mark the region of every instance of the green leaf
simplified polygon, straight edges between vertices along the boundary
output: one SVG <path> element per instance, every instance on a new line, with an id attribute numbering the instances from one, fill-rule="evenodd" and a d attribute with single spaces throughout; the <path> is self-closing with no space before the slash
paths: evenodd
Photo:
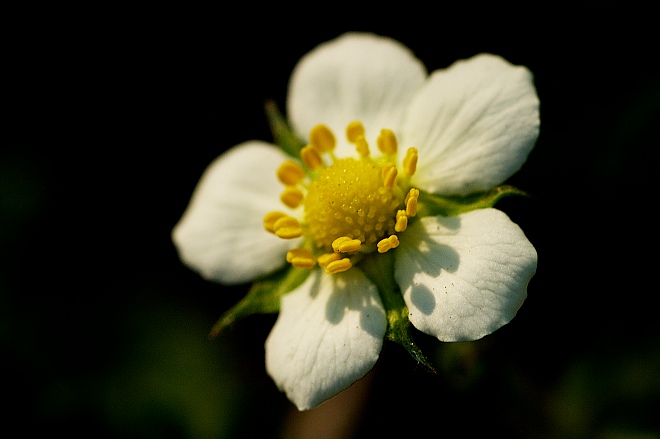
<path id="1" fill-rule="evenodd" d="M 288 266 L 264 279 L 255 282 L 250 289 L 245 297 L 234 306 L 223 314 L 213 327 L 209 335 L 210 338 L 214 338 L 224 329 L 239 319 L 257 313 L 265 314 L 270 313 L 275 313 L 279 311 L 281 297 L 285 294 L 293 290 L 303 282 L 309 274 L 310 270 Z"/>
<path id="2" fill-rule="evenodd" d="M 474 194 L 463 197 L 443 197 L 420 190 L 418 211 L 426 215 L 434 215 L 453 216 L 468 212 L 473 210 L 492 207 L 503 197 L 515 195 L 522 196 L 527 196 L 526 193 L 510 185 L 500 185 L 488 191 Z"/>
<path id="3" fill-rule="evenodd" d="M 403 346 L 412 357 L 429 371 L 435 373 L 434 369 L 419 347 L 414 342 L 410 333 L 410 322 L 408 318 L 408 310 L 400 290 L 393 277 L 393 251 L 382 254 L 372 254 L 361 262 L 360 267 L 371 281 L 377 286 L 386 311 L 388 324 L 386 336 L 390 340 Z"/>
<path id="4" fill-rule="evenodd" d="M 267 118 L 275 144 L 281 148 L 286 153 L 294 158 L 299 159 L 300 157 L 300 151 L 303 146 L 305 146 L 303 141 L 297 137 L 288 124 L 286 120 L 279 110 L 277 105 L 272 99 L 265 102 L 265 110 Z"/>

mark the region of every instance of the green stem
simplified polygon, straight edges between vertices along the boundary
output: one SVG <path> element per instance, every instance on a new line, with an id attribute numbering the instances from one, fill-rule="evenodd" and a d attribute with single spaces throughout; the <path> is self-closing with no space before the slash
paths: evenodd
<path id="1" fill-rule="evenodd" d="M 394 251 L 389 251 L 384 254 L 372 253 L 361 262 L 360 267 L 371 281 L 377 286 L 381 299 L 385 308 L 388 322 L 387 335 L 388 339 L 403 346 L 413 358 L 431 372 L 436 372 L 431 364 L 414 342 L 410 333 L 410 322 L 408 318 L 408 310 L 399 287 L 394 278 Z"/>

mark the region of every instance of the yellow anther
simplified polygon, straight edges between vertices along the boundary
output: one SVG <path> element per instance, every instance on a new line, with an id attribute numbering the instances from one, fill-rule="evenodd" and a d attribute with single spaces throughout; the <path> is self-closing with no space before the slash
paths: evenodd
<path id="1" fill-rule="evenodd" d="M 298 219 L 279 211 L 273 211 L 266 214 L 263 219 L 265 229 L 283 239 L 305 237 L 305 248 L 293 248 L 286 253 L 286 261 L 295 267 L 311 269 L 318 264 L 328 274 L 346 272 L 363 254 L 373 252 L 384 253 L 399 246 L 400 242 L 397 235 L 407 230 L 411 217 L 416 216 L 420 191 L 414 188 L 410 189 L 402 203 L 402 192 L 397 184 L 405 187 L 416 170 L 418 159 L 418 150 L 413 147 L 407 149 L 401 168 L 397 168 L 396 156 L 398 147 L 398 140 L 392 130 L 382 129 L 376 142 L 383 158 L 370 159 L 370 148 L 365 136 L 365 128 L 360 121 L 354 121 L 346 126 L 346 138 L 356 149 L 360 157 L 336 158 L 333 152 L 336 146 L 335 136 L 328 126 L 319 124 L 309 131 L 310 143 L 300 150 L 300 161 L 288 160 L 281 164 L 277 170 L 277 178 L 285 186 L 279 198 L 286 207 L 293 209 L 304 207 L 304 218 Z"/>
<path id="2" fill-rule="evenodd" d="M 416 148 L 412 147 L 407 149 L 407 151 L 405 156 L 403 160 L 403 169 L 406 175 L 411 176 L 415 173 L 418 160 L 418 152 Z"/>
<path id="3" fill-rule="evenodd" d="M 291 161 L 286 161 L 277 169 L 277 176 L 280 182 L 286 185 L 291 186 L 298 184 L 304 177 L 305 173 L 303 168 L 298 163 Z"/>
<path id="4" fill-rule="evenodd" d="M 386 129 L 382 129 L 380 134 L 377 140 L 377 145 L 380 151 L 387 155 L 391 155 L 396 154 L 398 146 L 396 136 L 392 130 Z"/>
<path id="5" fill-rule="evenodd" d="M 398 247 L 399 243 L 398 237 L 396 235 L 392 235 L 387 238 L 380 240 L 377 245 L 378 251 L 380 253 L 384 253 L 391 249 Z"/>
<path id="6" fill-rule="evenodd" d="M 273 227 L 274 233 L 279 237 L 285 239 L 290 239 L 300 237 L 302 234 L 302 227 L 298 220 L 292 217 L 286 215 L 274 221 Z"/>
<path id="7" fill-rule="evenodd" d="M 349 237 L 344 236 L 333 240 L 332 247 L 335 252 L 340 252 L 345 253 L 358 251 L 361 246 L 361 241 L 357 239 L 353 239 Z"/>
<path id="8" fill-rule="evenodd" d="M 302 191 L 296 187 L 292 186 L 288 186 L 280 195 L 280 200 L 287 206 L 291 208 L 295 208 L 299 206 L 303 199 L 304 195 Z"/>
<path id="9" fill-rule="evenodd" d="M 394 163 L 390 162 L 387 162 L 382 166 L 381 173 L 383 180 L 385 180 L 386 176 L 390 170 L 392 168 L 396 169 L 396 165 Z"/>
<path id="10" fill-rule="evenodd" d="M 275 233 L 274 229 L 274 225 L 276 221 L 282 218 L 287 216 L 285 213 L 277 211 L 273 211 L 266 214 L 263 219 L 264 227 L 268 232 Z"/>
<path id="11" fill-rule="evenodd" d="M 325 269 L 325 273 L 329 274 L 333 274 L 346 271 L 352 267 L 351 261 L 347 258 L 343 258 L 329 263 Z"/>
<path id="12" fill-rule="evenodd" d="M 392 189 L 395 183 L 398 172 L 395 163 L 388 162 L 383 166 L 382 171 L 383 183 L 384 187 L 388 189 Z"/>
<path id="13" fill-rule="evenodd" d="M 334 252 L 339 252 L 339 246 L 344 242 L 351 241 L 352 238 L 345 236 L 341 236 L 343 237 L 336 238 L 332 243 L 332 247 Z"/>
<path id="14" fill-rule="evenodd" d="M 303 147 L 300 152 L 301 158 L 306 167 L 311 170 L 315 170 L 321 168 L 323 165 L 323 161 L 319 153 L 312 145 L 308 145 Z"/>
<path id="15" fill-rule="evenodd" d="M 294 267 L 303 268 L 312 268 L 316 263 L 312 254 L 308 249 L 300 248 L 296 248 L 287 252 L 286 258 L 287 262 L 291 263 Z"/>
<path id="16" fill-rule="evenodd" d="M 330 263 L 338 260 L 341 259 L 341 255 L 338 253 L 325 253 L 318 257 L 317 261 L 320 267 L 325 267 Z"/>
<path id="17" fill-rule="evenodd" d="M 360 135 L 355 141 L 356 148 L 361 157 L 368 157 L 370 153 L 368 144 L 364 136 Z"/>
<path id="18" fill-rule="evenodd" d="M 313 147 L 320 153 L 330 152 L 330 151 L 334 150 L 336 142 L 334 135 L 330 129 L 326 125 L 320 124 L 312 128 L 310 132 L 310 142 Z"/>
<path id="19" fill-rule="evenodd" d="M 346 134 L 347 138 L 350 143 L 356 143 L 359 136 L 364 137 L 365 131 L 364 127 L 360 121 L 353 121 L 347 126 L 346 130 Z"/>
<path id="20" fill-rule="evenodd" d="M 408 194 L 405 199 L 406 210 L 406 214 L 411 217 L 415 216 L 417 212 L 417 206 L 419 194 L 419 189 L 411 188 Z"/>
<path id="21" fill-rule="evenodd" d="M 408 217 L 406 213 L 406 210 L 398 210 L 396 216 L 396 221 L 395 226 L 394 228 L 396 232 L 400 233 L 406 230 L 408 223 Z"/>

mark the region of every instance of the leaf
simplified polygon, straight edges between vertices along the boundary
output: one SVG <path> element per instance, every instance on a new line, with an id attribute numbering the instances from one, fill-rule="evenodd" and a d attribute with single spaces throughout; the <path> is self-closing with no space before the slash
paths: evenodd
<path id="1" fill-rule="evenodd" d="M 408 318 L 409 312 L 399 288 L 392 276 L 393 272 L 393 251 L 382 254 L 376 254 L 364 259 L 360 266 L 371 281 L 377 286 L 386 311 L 388 324 L 386 336 L 389 340 L 397 343 L 404 347 L 413 358 L 430 372 L 435 373 L 434 368 L 419 348 L 414 342 L 410 333 L 410 322 Z"/>
<path id="2" fill-rule="evenodd" d="M 421 206 L 418 211 L 424 210 L 424 215 L 434 215 L 453 216 L 468 212 L 473 210 L 492 207 L 503 197 L 515 195 L 522 196 L 528 196 L 525 192 L 509 185 L 500 185 L 488 191 L 461 197 L 441 197 L 437 195 L 428 193 L 421 190 L 418 201 Z"/>
<path id="3" fill-rule="evenodd" d="M 300 157 L 300 149 L 304 146 L 304 142 L 296 136 L 296 135 L 291 129 L 286 120 L 279 110 L 276 103 L 272 100 L 268 100 L 265 104 L 265 110 L 267 118 L 275 144 L 281 148 L 286 153 L 294 158 L 299 159 Z"/>
<path id="4" fill-rule="evenodd" d="M 280 300 L 283 295 L 291 291 L 301 284 L 309 274 L 310 270 L 288 266 L 283 269 L 262 280 L 256 281 L 252 286 L 245 297 L 223 314 L 213 327 L 208 338 L 214 338 L 223 330 L 237 320 L 253 314 L 265 314 L 278 312 L 280 307 Z"/>

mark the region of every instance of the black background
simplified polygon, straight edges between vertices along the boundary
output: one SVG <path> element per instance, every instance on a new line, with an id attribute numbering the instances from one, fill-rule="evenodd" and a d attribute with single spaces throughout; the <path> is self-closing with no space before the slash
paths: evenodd
<path id="1" fill-rule="evenodd" d="M 248 139 L 272 140 L 262 106 L 271 97 L 284 109 L 288 76 L 299 58 L 318 44 L 353 29 L 391 36 L 411 48 L 431 71 L 481 52 L 493 52 L 533 71 L 541 105 L 541 135 L 527 163 L 509 182 L 531 194 L 531 199 L 505 199 L 497 205 L 519 223 L 539 253 L 539 268 L 529 287 L 529 297 L 512 323 L 477 343 L 445 345 L 418 333 L 413 334 L 440 373 L 428 375 L 399 347 L 386 342 L 363 411 L 352 426 L 354 436 L 390 434 L 502 434 L 508 437 L 610 437 L 615 434 L 659 434 L 656 414 L 660 404 L 660 332 L 655 301 L 658 292 L 655 212 L 660 84 L 651 62 L 657 55 L 657 35 L 648 23 L 651 12 L 628 2 L 585 2 L 570 6 L 553 3 L 547 6 L 527 4 L 430 8 L 411 4 L 397 5 L 397 10 L 325 4 L 327 12 L 312 12 L 312 6 L 185 8 L 32 9 L 10 11 L 4 58 L 7 139 L 0 148 L 1 219 L 0 240 L 0 331 L 8 407 L 2 415 L 6 430 L 65 432 L 76 437 L 280 437 L 285 422 L 296 422 L 296 412 L 264 372 L 263 343 L 276 316 L 252 316 L 211 342 L 205 337 L 216 319 L 245 293 L 247 286 L 227 287 L 206 282 L 181 265 L 169 238 L 204 168 L 225 149 Z"/>

